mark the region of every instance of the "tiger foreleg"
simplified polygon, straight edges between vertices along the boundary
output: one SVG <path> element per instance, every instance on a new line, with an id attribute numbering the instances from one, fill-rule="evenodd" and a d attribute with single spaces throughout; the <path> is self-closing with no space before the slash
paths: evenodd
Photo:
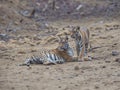
<path id="1" fill-rule="evenodd" d="M 92 60 L 91 56 L 88 56 L 88 53 L 91 48 L 91 44 L 90 43 L 86 43 L 85 46 L 84 59 L 86 61 L 88 61 Z M 89 50 L 88 48 L 89 45 Z"/>
<path id="2" fill-rule="evenodd" d="M 80 51 L 80 47 L 77 43 L 76 48 L 76 52 L 77 56 L 76 59 L 79 60 Z"/>
<path id="3" fill-rule="evenodd" d="M 79 56 L 78 61 L 83 61 L 84 60 L 83 56 L 84 58 L 85 49 L 85 45 L 84 45 L 80 48 L 80 52 Z"/>

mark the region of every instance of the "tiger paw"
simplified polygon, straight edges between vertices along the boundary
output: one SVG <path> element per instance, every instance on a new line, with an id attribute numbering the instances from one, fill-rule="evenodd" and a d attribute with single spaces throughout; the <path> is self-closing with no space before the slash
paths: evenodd
<path id="1" fill-rule="evenodd" d="M 91 61 L 92 60 L 91 56 L 87 56 L 89 57 L 84 57 L 84 61 Z"/>

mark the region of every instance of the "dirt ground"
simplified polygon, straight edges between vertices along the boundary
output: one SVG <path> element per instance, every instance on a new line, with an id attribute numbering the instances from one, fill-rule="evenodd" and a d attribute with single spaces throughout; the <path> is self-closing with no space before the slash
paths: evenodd
<path id="1" fill-rule="evenodd" d="M 26 37 L 24 35 L 23 39 L 17 40 L 12 40 L 12 39 L 8 42 L 0 41 L 0 90 L 34 90 L 32 89 L 40 90 L 120 90 L 120 38 L 120 22 L 116 20 L 117 21 L 108 21 L 110 22 L 93 20 L 93 21 L 89 20 L 91 21 L 86 21 L 79 23 L 79 21 L 72 21 L 70 24 L 70 21 L 65 21 L 53 22 L 49 23 L 58 28 L 58 32 L 68 31 L 66 30 L 62 30 L 61 28 L 71 24 L 74 25 L 86 26 L 89 28 L 91 35 L 90 41 L 92 45 L 93 49 L 92 51 L 88 53 L 89 55 L 93 57 L 92 61 L 76 62 L 67 62 L 63 64 L 53 65 L 45 66 L 47 65 L 32 65 L 31 68 L 18 66 L 17 64 L 24 62 L 26 57 L 28 57 L 34 54 L 39 54 L 39 53 L 43 47 L 44 48 L 51 49 L 56 47 L 58 43 L 53 40 L 51 42 L 51 38 L 55 39 L 53 37 L 53 36 L 48 38 L 44 38 L 41 40 L 37 40 L 32 38 L 32 36 Z M 69 41 L 72 46 L 73 44 L 71 38 Z M 30 36 L 33 32 L 29 32 Z M 114 53 L 118 53 L 116 54 L 114 56 Z M 94 47 L 98 47 L 99 48 L 94 48 Z"/>
<path id="2" fill-rule="evenodd" d="M 0 40 L 0 90 L 120 90 L 120 21 L 119 17 L 117 18 L 100 18 L 89 17 L 79 20 L 68 19 L 64 20 L 63 19 L 58 21 L 56 20 L 47 22 L 47 24 L 45 28 L 45 30 L 43 26 L 39 31 L 38 26 L 39 28 L 39 23 L 33 22 L 35 21 L 28 18 L 20 16 L 17 12 L 15 12 L 13 8 L 17 7 L 17 3 L 15 7 L 11 8 L 7 7 L 10 5 L 4 5 L 4 1 L 3 0 L 3 5 L 0 5 L 0 11 L 3 13 L 0 13 L 0 30 L 0 34 L 5 33 L 7 33 L 7 35 L 12 36 L 8 41 Z M 92 50 L 87 54 L 92 57 L 92 61 L 74 62 L 67 62 L 63 64 L 51 65 L 31 65 L 31 68 L 30 68 L 26 66 L 18 66 L 18 64 L 20 64 L 24 62 L 26 58 L 31 56 L 34 55 L 39 55 L 39 52 L 44 48 L 49 49 L 53 49 L 57 47 L 57 35 L 63 35 L 64 32 L 68 32 L 69 28 L 65 28 L 70 25 L 77 25 L 87 27 L 90 31 L 90 42 L 92 46 Z M 14 23 L 7 28 L 10 28 L 9 32 L 4 31 L 8 24 L 8 21 L 11 20 L 12 18 L 16 21 L 11 23 Z M 70 45 L 74 48 L 74 43 L 72 39 L 70 37 L 69 41 Z M 12 0 L 8 0 L 6 1 L 10 1 L 14 4 L 18 2 L 20 0 L 14 0 L 17 2 L 12 2 Z M 4 12 L 9 9 L 14 11 L 12 12 Z M 5 15 L 3 14 L 8 15 L 8 19 L 7 16 L 3 18 L 1 18 L 1 16 Z M 10 30 L 14 28 L 17 27 L 17 29 L 13 31 Z M 16 14 L 16 17 L 12 16 Z M 19 23 L 20 20 L 23 23 Z"/>

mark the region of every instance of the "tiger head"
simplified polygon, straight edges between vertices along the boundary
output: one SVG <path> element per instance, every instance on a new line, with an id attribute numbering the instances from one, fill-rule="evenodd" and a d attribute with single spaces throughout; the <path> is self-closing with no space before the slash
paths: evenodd
<path id="1" fill-rule="evenodd" d="M 68 38 L 67 34 L 65 32 L 65 37 L 58 36 L 59 40 L 59 42 L 58 49 L 62 51 L 68 50 L 69 47 Z"/>
<path id="2" fill-rule="evenodd" d="M 80 27 L 78 26 L 74 27 L 76 26 L 72 26 L 70 32 L 70 34 L 71 38 L 76 39 L 80 38 L 79 39 L 81 38 L 79 34 Z"/>
<path id="3" fill-rule="evenodd" d="M 74 56 L 74 54 L 73 50 L 70 46 L 68 42 L 68 36 L 66 32 L 64 37 L 60 37 L 59 35 L 59 43 L 57 44 L 59 44 L 57 48 L 60 53 L 61 51 L 61 55 L 65 56 L 66 58 L 66 56 L 70 56 L 70 57 Z M 63 55 L 63 54 L 64 54 L 65 55 Z M 68 58 L 68 60 L 69 60 L 69 59 Z"/>

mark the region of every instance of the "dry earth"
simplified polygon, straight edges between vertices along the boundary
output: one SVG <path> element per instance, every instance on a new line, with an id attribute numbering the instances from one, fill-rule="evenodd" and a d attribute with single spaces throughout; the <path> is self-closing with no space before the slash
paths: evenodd
<path id="1" fill-rule="evenodd" d="M 49 26 L 47 28 L 40 30 L 36 30 L 37 27 L 38 29 L 39 24 L 30 19 L 17 15 L 14 18 L 17 22 L 12 22 L 15 24 L 10 26 L 13 30 L 14 27 L 19 27 L 19 29 L 15 32 L 13 32 L 9 31 L 8 35 L 13 36 L 12 38 L 7 41 L 0 40 L 0 90 L 120 90 L 120 20 L 115 18 L 114 19 L 102 18 L 86 18 L 79 20 L 63 20 L 47 22 Z M 29 68 L 25 66 L 19 66 L 17 65 L 25 61 L 26 57 L 29 57 L 34 54 L 35 55 L 39 55 L 39 53 L 43 48 L 50 49 L 56 48 L 57 44 L 57 41 L 56 36 L 60 34 L 62 35 L 64 32 L 68 32 L 68 28 L 65 28 L 69 25 L 77 25 L 87 27 L 90 31 L 91 35 L 90 36 L 90 42 L 92 46 L 92 50 L 88 53 L 92 58 L 92 61 L 74 62 L 67 62 L 63 64 L 53 65 L 33 65 Z M 1 18 L 2 15 L 0 14 L 0 24 L 4 26 L 2 27 L 1 25 L 0 30 L 1 35 L 4 31 L 4 28 L 6 28 L 6 24 L 8 24 L 8 22 L 12 17 L 7 18 L 8 20 Z M 74 46 L 73 39 L 69 39 L 70 44 L 73 48 Z M 21 18 L 25 21 L 22 23 L 18 23 L 21 19 Z M 2 5 L 0 5 L 0 10 L 4 11 Z M 5 12 L 6 15 L 13 14 L 10 12 Z M 8 7 L 4 6 L 7 11 Z M 17 4 L 17 2 L 19 0 L 15 0 Z M 14 9 L 9 8 L 12 10 Z M 30 26 L 32 27 L 27 27 Z"/>
<path id="2" fill-rule="evenodd" d="M 38 55 L 41 50 L 40 49 L 44 48 L 51 49 L 56 47 L 57 46 L 57 42 L 53 36 L 41 39 L 42 40 L 37 40 L 32 37 L 23 37 L 23 39 L 17 40 L 15 40 L 11 39 L 11 40 L 7 42 L 1 41 L 0 44 L 0 89 L 3 90 L 34 90 L 32 89 L 41 90 L 93 90 L 119 90 L 120 88 L 120 46 L 120 39 L 119 41 L 120 35 L 120 27 L 119 22 L 116 21 L 108 22 L 101 21 L 97 22 L 92 21 L 92 23 L 90 24 L 86 22 L 82 23 L 83 22 L 79 23 L 78 21 L 73 21 L 74 25 L 79 25 L 77 24 L 83 25 L 83 24 L 87 26 L 90 29 L 91 35 L 90 41 L 94 49 L 90 52 L 89 51 L 89 55 L 93 57 L 93 61 L 76 62 L 72 62 L 56 65 L 45 66 L 43 65 L 32 65 L 30 70 L 28 67 L 21 67 L 16 65 L 23 62 L 24 62 L 25 58 L 34 54 Z M 61 22 L 50 23 L 58 28 L 57 32 L 61 31 L 60 35 L 61 33 L 68 30 L 63 30 L 59 29 L 61 28 L 65 26 L 65 22 L 66 23 L 70 25 L 73 23 L 59 21 Z M 69 42 L 70 42 L 73 47 L 74 43 L 73 45 L 72 42 L 71 38 Z M 99 48 L 94 48 L 94 47 L 98 47 Z M 116 54 L 113 53 L 118 53 L 118 55 Z"/>

